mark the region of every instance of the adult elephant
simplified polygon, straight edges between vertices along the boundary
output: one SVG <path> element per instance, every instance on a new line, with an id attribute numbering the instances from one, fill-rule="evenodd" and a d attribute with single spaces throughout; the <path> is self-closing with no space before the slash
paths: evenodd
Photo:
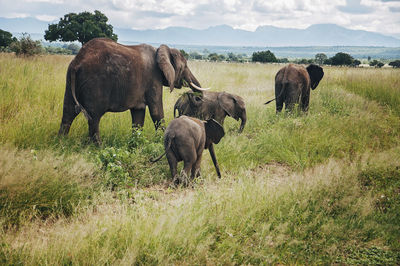
<path id="1" fill-rule="evenodd" d="M 222 125 L 226 116 L 230 116 L 237 120 L 241 119 L 241 124 L 238 132 L 242 132 L 247 121 L 245 103 L 243 99 L 239 96 L 225 92 L 211 92 L 207 91 L 201 95 L 189 92 L 182 95 L 175 104 L 174 109 L 174 117 L 176 117 L 176 109 L 178 112 L 178 116 L 183 115 L 195 117 L 204 120 L 214 119 Z"/>
<path id="2" fill-rule="evenodd" d="M 171 93 L 174 88 L 180 88 L 184 85 L 189 86 L 195 91 L 202 91 L 201 86 L 188 67 L 186 60 L 180 52 L 165 45 L 161 45 L 157 50 L 153 47 L 145 44 L 130 46 L 123 45 L 106 38 L 97 38 L 86 43 L 69 65 L 67 73 L 62 120 L 58 135 L 67 135 L 71 125 L 76 116 L 82 111 L 88 120 L 89 128 L 89 135 L 92 141 L 98 144 L 100 143 L 99 130 L 99 123 L 102 116 L 107 112 L 122 112 L 129 109 L 131 113 L 133 126 L 143 126 L 146 106 L 148 106 L 156 130 L 164 118 L 162 99 L 162 85 L 169 86 Z"/>
<path id="3" fill-rule="evenodd" d="M 285 108 L 289 111 L 293 110 L 294 105 L 298 102 L 302 111 L 308 111 L 310 95 L 310 87 L 313 91 L 317 87 L 324 75 L 322 67 L 312 64 L 306 67 L 300 65 L 290 64 L 279 70 L 275 77 L 275 96 L 276 98 L 265 103 L 266 105 L 276 99 L 276 112 L 280 112 L 285 104 Z"/>

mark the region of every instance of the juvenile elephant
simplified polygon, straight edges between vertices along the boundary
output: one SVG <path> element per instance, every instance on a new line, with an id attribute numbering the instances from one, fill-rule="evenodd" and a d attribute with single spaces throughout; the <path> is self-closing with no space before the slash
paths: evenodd
<path id="1" fill-rule="evenodd" d="M 177 177 L 177 162 L 184 161 L 184 166 L 183 170 L 186 175 L 191 177 L 192 179 L 200 174 L 200 167 L 203 150 L 208 148 L 218 176 L 221 177 L 219 167 L 215 155 L 213 144 L 218 144 L 221 138 L 225 135 L 223 127 L 216 121 L 212 119 L 206 121 L 202 121 L 198 119 L 186 116 L 182 116 L 171 121 L 166 130 L 164 136 L 164 143 L 165 153 L 160 156 L 151 162 L 155 162 L 159 160 L 166 154 L 167 159 L 170 167 L 171 174 L 175 182 L 179 184 L 179 180 Z"/>
<path id="2" fill-rule="evenodd" d="M 192 90 L 199 92 L 203 90 L 198 81 L 187 66 L 187 62 L 178 49 L 170 49 L 167 45 L 162 45 L 157 49 L 145 44 L 130 46 L 123 45 L 106 38 L 96 38 L 86 43 L 72 61 L 68 67 L 61 125 L 59 131 L 59 135 L 67 135 L 71 125 L 76 116 L 82 111 L 88 120 L 90 137 L 93 142 L 100 143 L 99 130 L 99 123 L 102 116 L 107 112 L 122 112 L 129 109 L 131 113 L 133 126 L 143 126 L 146 106 L 148 107 L 156 129 L 163 120 L 164 116 L 162 100 L 162 86 L 168 86 L 171 92 L 174 88 L 180 88 L 184 85 L 190 86 Z"/>
<path id="3" fill-rule="evenodd" d="M 238 132 L 242 132 L 247 121 L 245 103 L 243 99 L 240 96 L 224 92 L 210 92 L 208 91 L 201 94 L 189 92 L 182 95 L 176 102 L 174 108 L 174 117 L 176 117 L 176 109 L 178 112 L 178 116 L 185 115 L 205 120 L 214 119 L 223 125 L 226 115 L 230 116 L 237 120 L 241 119 L 241 124 Z"/>
<path id="4" fill-rule="evenodd" d="M 276 98 L 265 103 L 266 105 L 276 99 L 276 112 L 280 112 L 285 104 L 285 108 L 290 111 L 291 111 L 296 103 L 299 103 L 302 111 L 308 111 L 310 95 L 310 87 L 313 91 L 317 87 L 324 75 L 322 67 L 312 64 L 311 64 L 306 68 L 300 65 L 290 64 L 279 70 L 275 77 L 275 96 Z"/>

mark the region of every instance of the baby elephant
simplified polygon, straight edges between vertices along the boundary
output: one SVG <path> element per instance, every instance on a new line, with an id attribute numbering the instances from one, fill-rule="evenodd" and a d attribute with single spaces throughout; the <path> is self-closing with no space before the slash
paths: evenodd
<path id="1" fill-rule="evenodd" d="M 226 116 L 230 116 L 237 120 L 241 119 L 241 124 L 238 132 L 242 132 L 246 123 L 246 110 L 245 103 L 242 97 L 226 92 L 212 92 L 206 91 L 199 95 L 198 94 L 189 92 L 182 95 L 175 104 L 174 109 L 174 117 L 176 117 L 176 109 L 179 115 L 185 115 L 205 120 L 214 119 L 222 125 Z"/>
<path id="2" fill-rule="evenodd" d="M 223 127 L 216 121 L 212 119 L 206 121 L 202 121 L 198 119 L 186 116 L 182 116 L 171 121 L 166 130 L 164 136 L 164 141 L 165 153 L 151 162 L 155 162 L 161 159 L 166 154 L 172 176 L 176 185 L 180 182 L 177 176 L 177 162 L 184 161 L 184 166 L 183 170 L 187 177 L 188 176 L 190 171 L 192 179 L 200 174 L 200 166 L 202 154 L 204 149 L 209 149 L 210 154 L 217 172 L 218 177 L 221 177 L 219 167 L 214 152 L 213 143 L 218 144 L 220 140 L 225 134 Z"/>

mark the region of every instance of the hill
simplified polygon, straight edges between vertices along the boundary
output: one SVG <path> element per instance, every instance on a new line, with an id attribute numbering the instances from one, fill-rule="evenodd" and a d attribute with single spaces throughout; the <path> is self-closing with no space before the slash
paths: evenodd
<path id="1" fill-rule="evenodd" d="M 254 32 L 239 29 L 235 29 L 227 25 L 223 25 L 215 26 L 204 29 L 194 29 L 183 27 L 170 27 L 163 29 L 134 30 L 130 29 L 115 28 L 115 32 L 118 34 L 120 42 L 127 43 L 131 42 L 162 43 L 189 45 L 233 46 L 264 46 L 275 47 L 298 46 L 367 46 L 400 47 L 400 40 L 391 36 L 387 36 L 377 33 L 360 30 L 352 30 L 333 24 L 314 24 L 305 29 L 283 28 L 271 26 L 260 26 Z M 32 18 L 0 18 L 0 29 L 6 30 L 16 34 L 27 32 L 36 38 L 43 38 L 44 31 L 47 29 L 49 23 Z"/>

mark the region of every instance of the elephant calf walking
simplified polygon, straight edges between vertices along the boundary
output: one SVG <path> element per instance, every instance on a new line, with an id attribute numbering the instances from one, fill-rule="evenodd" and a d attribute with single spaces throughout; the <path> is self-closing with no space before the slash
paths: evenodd
<path id="1" fill-rule="evenodd" d="M 179 185 L 180 181 L 177 177 L 177 162 L 184 161 L 184 166 L 183 170 L 187 177 L 190 175 L 191 179 L 192 179 L 200 174 L 200 167 L 203 150 L 208 148 L 219 178 L 221 176 L 219 168 L 215 155 L 213 143 L 218 144 L 221 138 L 225 135 L 223 127 L 219 123 L 212 119 L 207 121 L 202 121 L 198 119 L 186 116 L 182 116 L 170 122 L 165 132 L 164 139 L 164 143 L 165 153 L 160 156 L 151 162 L 156 162 L 166 155 L 170 168 L 171 174 L 175 183 Z"/>

